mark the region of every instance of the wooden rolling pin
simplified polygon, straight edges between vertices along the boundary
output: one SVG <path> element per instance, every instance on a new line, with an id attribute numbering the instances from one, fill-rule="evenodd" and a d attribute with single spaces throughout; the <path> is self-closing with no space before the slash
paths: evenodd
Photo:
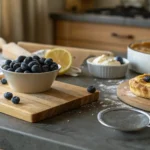
<path id="1" fill-rule="evenodd" d="M 61 47 L 67 49 L 72 54 L 73 58 L 73 66 L 78 67 L 84 62 L 84 60 L 88 58 L 88 57 L 95 56 L 99 56 L 103 54 L 109 55 L 113 55 L 113 53 L 109 51 L 105 51 L 97 50 L 89 49 L 77 48 L 69 47 L 54 45 L 39 44 L 35 43 L 22 42 L 18 42 L 18 45 L 32 53 L 33 52 L 38 51 L 36 50 L 49 49 L 57 47 Z"/>
<path id="2" fill-rule="evenodd" d="M 7 43 L 9 44 L 4 44 L 2 47 L 2 54 L 4 58 L 8 59 L 12 59 L 13 60 L 17 58 L 17 57 L 21 55 L 30 56 L 31 54 L 31 53 L 21 47 L 14 43 Z"/>

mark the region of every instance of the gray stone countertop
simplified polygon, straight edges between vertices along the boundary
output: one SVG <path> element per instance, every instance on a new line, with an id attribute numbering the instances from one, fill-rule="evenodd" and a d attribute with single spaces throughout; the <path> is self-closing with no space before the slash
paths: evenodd
<path id="1" fill-rule="evenodd" d="M 49 17 L 55 20 L 62 20 L 75 21 L 86 22 L 93 23 L 97 23 L 114 24 L 118 25 L 131 26 L 142 27 L 149 28 L 150 26 L 150 19 L 146 19 L 138 17 L 134 18 L 124 17 L 114 16 L 110 16 L 94 14 L 90 14 L 82 13 L 83 14 L 75 13 L 68 13 L 64 12 L 63 14 L 63 12 L 59 13 L 60 12 L 54 12 L 56 13 L 51 13 L 50 12 Z"/>
<path id="2" fill-rule="evenodd" d="M 140 131 L 136 132 L 123 132 L 105 127 L 98 122 L 97 117 L 98 112 L 105 108 L 114 106 L 123 107 L 128 106 L 117 99 L 116 93 L 116 89 L 119 84 L 124 81 L 138 74 L 128 71 L 125 78 L 112 80 L 102 79 L 95 78 L 89 75 L 86 64 L 81 67 L 83 72 L 79 77 L 74 77 L 64 76 L 57 78 L 57 80 L 81 86 L 86 87 L 90 85 L 94 85 L 100 92 L 100 96 L 98 101 L 91 104 L 86 105 L 82 107 L 62 114 L 57 116 L 50 119 L 47 119 L 38 123 L 30 123 L 8 116 L 4 114 L 0 114 L 0 149 L 9 150 L 31 150 L 29 149 L 36 150 L 94 150 L 145 150 L 150 149 L 150 129 L 146 128 Z"/>

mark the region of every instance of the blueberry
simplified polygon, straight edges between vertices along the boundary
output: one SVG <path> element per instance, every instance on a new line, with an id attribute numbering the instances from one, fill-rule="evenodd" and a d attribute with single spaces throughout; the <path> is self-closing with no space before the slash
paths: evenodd
<path id="1" fill-rule="evenodd" d="M 33 59 L 38 60 L 40 59 L 40 57 L 36 55 L 35 56 L 34 54 Z"/>
<path id="2" fill-rule="evenodd" d="M 2 85 L 3 84 L 7 84 L 7 80 L 4 78 L 2 79 L 1 80 Z"/>
<path id="3" fill-rule="evenodd" d="M 43 65 L 42 68 L 43 72 L 48 72 L 49 70 L 49 66 L 47 65 Z"/>
<path id="4" fill-rule="evenodd" d="M 17 62 L 15 60 L 10 63 L 10 68 L 13 68 L 13 65 Z"/>
<path id="5" fill-rule="evenodd" d="M 35 73 L 40 73 L 41 71 L 41 69 L 39 65 L 33 65 L 31 69 L 32 72 Z"/>
<path id="6" fill-rule="evenodd" d="M 47 65 L 52 65 L 53 61 L 51 58 L 47 58 L 49 59 L 46 59 L 44 63 Z"/>
<path id="7" fill-rule="evenodd" d="M 93 86 L 89 86 L 87 89 L 88 92 L 90 93 L 94 93 L 96 90 L 97 89 Z"/>
<path id="8" fill-rule="evenodd" d="M 32 60 L 36 62 L 40 65 L 40 61 L 39 63 L 40 60 L 34 59 Z"/>
<path id="9" fill-rule="evenodd" d="M 20 67 L 20 63 L 15 63 L 13 66 L 14 71 L 15 70 Z"/>
<path id="10" fill-rule="evenodd" d="M 17 58 L 17 62 L 23 62 L 26 57 L 27 56 L 20 56 Z"/>
<path id="11" fill-rule="evenodd" d="M 25 73 L 31 73 L 31 71 L 27 70 L 25 71 L 23 72 Z"/>
<path id="12" fill-rule="evenodd" d="M 16 96 L 15 96 L 10 100 L 15 104 L 19 104 L 20 100 L 20 98 Z"/>
<path id="13" fill-rule="evenodd" d="M 24 63 L 28 64 L 33 60 L 32 57 L 27 57 L 24 59 Z"/>
<path id="14" fill-rule="evenodd" d="M 39 62 L 41 62 L 39 63 L 43 65 L 46 59 L 44 58 L 40 58 Z"/>
<path id="15" fill-rule="evenodd" d="M 6 60 L 5 62 L 6 63 L 4 64 L 9 66 L 12 61 L 10 60 Z"/>
<path id="16" fill-rule="evenodd" d="M 40 58 L 38 59 L 32 58 L 34 62 L 35 61 L 39 62 Z"/>
<path id="17" fill-rule="evenodd" d="M 2 68 L 5 70 L 8 70 L 10 67 L 8 65 L 4 65 Z"/>
<path id="18" fill-rule="evenodd" d="M 21 68 L 21 67 L 18 68 L 14 71 L 18 73 L 23 73 L 24 72 Z"/>
<path id="19" fill-rule="evenodd" d="M 10 68 L 6 71 L 9 71 L 14 72 L 14 69 L 12 68 Z"/>
<path id="20" fill-rule="evenodd" d="M 25 71 L 25 70 L 29 70 L 30 69 L 28 65 L 27 64 L 23 62 L 22 64 L 21 62 L 21 69 Z"/>
<path id="21" fill-rule="evenodd" d="M 31 69 L 33 65 L 38 65 L 40 64 L 36 61 L 31 61 L 28 65 Z"/>
<path id="22" fill-rule="evenodd" d="M 4 97 L 9 100 L 11 100 L 11 99 L 13 96 L 13 94 L 9 92 L 5 92 L 7 93 L 4 93 Z"/>
<path id="23" fill-rule="evenodd" d="M 150 76 L 146 76 L 142 79 L 146 82 L 150 82 Z"/>
<path id="24" fill-rule="evenodd" d="M 118 61 L 122 64 L 124 64 L 122 57 L 118 56 L 116 58 L 117 62 Z"/>
<path id="25" fill-rule="evenodd" d="M 58 65 L 56 63 L 52 63 L 54 64 L 50 65 L 49 69 L 50 71 L 57 70 L 58 69 Z"/>

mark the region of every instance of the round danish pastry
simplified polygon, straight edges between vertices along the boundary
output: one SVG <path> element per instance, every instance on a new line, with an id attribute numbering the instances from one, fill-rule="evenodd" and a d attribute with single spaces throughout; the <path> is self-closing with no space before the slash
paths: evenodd
<path id="1" fill-rule="evenodd" d="M 129 80 L 129 83 L 130 91 L 137 96 L 150 99 L 150 74 L 144 74 L 142 75 L 136 76 L 136 77 Z"/>

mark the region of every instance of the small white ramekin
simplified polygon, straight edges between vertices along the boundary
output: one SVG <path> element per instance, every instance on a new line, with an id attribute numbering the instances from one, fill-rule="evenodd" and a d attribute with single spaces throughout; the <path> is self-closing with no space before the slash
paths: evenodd
<path id="1" fill-rule="evenodd" d="M 94 57 L 87 59 L 87 62 L 89 73 L 95 77 L 102 78 L 108 78 L 112 79 L 115 78 L 119 78 L 124 77 L 126 73 L 128 68 L 129 62 L 127 59 L 123 58 L 124 64 L 123 64 L 119 66 L 109 66 L 97 64 L 92 63 L 92 61 L 97 57 Z"/>

